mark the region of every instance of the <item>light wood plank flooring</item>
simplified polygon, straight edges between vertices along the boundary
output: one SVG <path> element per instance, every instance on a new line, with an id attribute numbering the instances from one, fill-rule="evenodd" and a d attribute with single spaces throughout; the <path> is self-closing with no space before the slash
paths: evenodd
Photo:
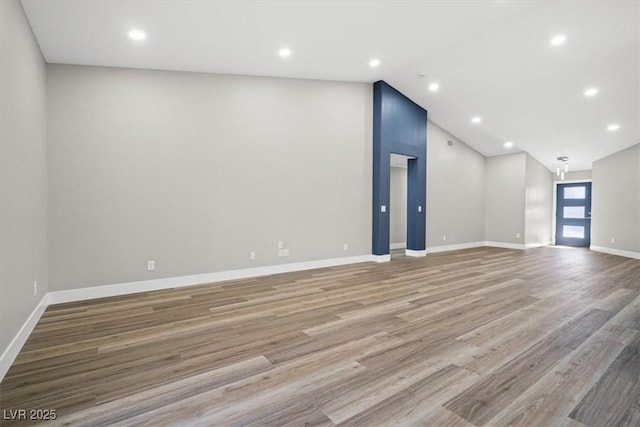
<path id="1" fill-rule="evenodd" d="M 490 425 L 561 426 L 639 426 L 640 418 L 640 261 L 577 249 L 543 248 L 521 251 L 483 248 L 411 258 L 403 257 L 386 264 L 367 263 L 66 304 L 50 305 L 0 386 L 0 408 L 5 410 L 28 409 L 56 409 L 58 417 L 51 425 L 227 425 L 356 426 L 399 425 L 455 426 Z"/>

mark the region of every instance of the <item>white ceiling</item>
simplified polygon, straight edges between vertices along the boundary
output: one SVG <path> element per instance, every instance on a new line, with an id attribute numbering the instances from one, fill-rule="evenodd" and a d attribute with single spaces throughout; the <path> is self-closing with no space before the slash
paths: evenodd
<path id="1" fill-rule="evenodd" d="M 146 0 L 142 1 L 94 0 L 21 0 L 47 62 L 365 82 L 386 81 L 428 110 L 431 119 L 482 153 L 489 156 L 507 153 L 502 143 L 508 139 L 516 144 L 511 150 L 525 150 L 553 170 L 558 156 L 569 156 L 572 170 L 590 169 L 593 161 L 640 142 L 640 1 L 514 1 L 208 1 Z M 144 42 L 132 42 L 127 35 L 131 28 L 142 28 L 148 35 Z M 565 33 L 568 41 L 558 48 L 548 42 L 556 33 Z M 281 59 L 276 52 L 284 45 L 294 51 L 290 58 Z M 585 98 L 584 89 L 593 86 L 601 90 L 596 97 Z M 437 93 L 428 92 L 427 84 L 436 81 L 441 85 Z M 382 65 L 373 69 L 367 65 L 371 58 L 379 58 Z M 622 126 L 618 132 L 608 132 L 606 126 L 615 122 Z M 484 121 L 474 126 L 469 119 L 479 114 Z"/>

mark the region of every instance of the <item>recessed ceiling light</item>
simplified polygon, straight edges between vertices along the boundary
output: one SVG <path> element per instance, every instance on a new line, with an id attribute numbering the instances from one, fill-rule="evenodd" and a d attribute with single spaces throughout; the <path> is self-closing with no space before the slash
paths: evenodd
<path id="1" fill-rule="evenodd" d="M 472 123 L 477 124 L 478 124 L 482 122 L 482 118 L 478 116 L 476 116 L 471 119 Z"/>
<path id="2" fill-rule="evenodd" d="M 291 56 L 292 52 L 291 49 L 287 48 L 281 48 L 278 53 L 280 57 L 286 58 Z"/>
<path id="3" fill-rule="evenodd" d="M 146 33 L 143 31 L 138 29 L 134 29 L 128 32 L 128 34 L 131 39 L 137 41 L 141 41 L 146 39 Z"/>
<path id="4" fill-rule="evenodd" d="M 503 144 L 505 148 L 512 148 L 514 144 L 510 141 L 507 141 Z"/>
<path id="5" fill-rule="evenodd" d="M 376 58 L 373 59 L 369 61 L 369 66 L 373 68 L 378 67 L 380 64 L 380 60 Z"/>
<path id="6" fill-rule="evenodd" d="M 599 90 L 596 88 L 589 88 L 584 91 L 584 95 L 588 97 L 592 97 L 598 94 Z"/>
<path id="7" fill-rule="evenodd" d="M 439 90 L 439 84 L 437 83 L 431 83 L 428 87 L 430 91 L 434 92 Z"/>
<path id="8" fill-rule="evenodd" d="M 607 129 L 612 132 L 620 129 L 620 125 L 618 124 L 611 124 L 607 126 Z"/>
<path id="9" fill-rule="evenodd" d="M 554 46 L 558 46 L 562 45 L 566 42 L 567 38 L 566 35 L 562 34 L 557 34 L 550 40 L 550 44 Z"/>

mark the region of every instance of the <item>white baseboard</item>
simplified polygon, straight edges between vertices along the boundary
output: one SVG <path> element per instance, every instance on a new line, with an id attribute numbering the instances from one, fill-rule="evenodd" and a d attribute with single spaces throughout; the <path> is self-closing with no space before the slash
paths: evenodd
<path id="1" fill-rule="evenodd" d="M 6 349 L 0 357 L 0 381 L 2 380 L 42 315 L 49 304 L 55 304 L 158 290 L 253 277 L 320 268 L 366 262 L 390 262 L 390 254 L 384 255 L 365 255 L 269 266 L 245 269 L 142 281 L 61 291 L 50 292 L 44 296 Z M 406 256 L 424 256 L 429 253 L 466 249 L 484 246 L 489 246 L 513 249 L 524 249 L 524 245 L 496 242 L 474 242 L 462 244 L 432 247 L 422 251 L 406 250 Z M 632 252 L 600 247 L 592 246 L 591 250 L 640 259 L 640 253 Z"/>
<path id="2" fill-rule="evenodd" d="M 629 251 L 611 248 L 598 246 L 594 246 L 590 246 L 590 250 L 624 257 L 635 259 L 640 259 L 640 253 L 638 252 Z"/>
<path id="3" fill-rule="evenodd" d="M 451 251 L 475 248 L 486 246 L 486 242 L 482 241 L 474 242 L 458 244 L 437 246 L 433 246 L 426 249 L 427 253 L 434 253 Z"/>
<path id="4" fill-rule="evenodd" d="M 406 242 L 402 242 L 404 243 L 392 243 L 390 244 L 390 248 L 391 250 L 396 249 L 405 249 L 406 247 Z"/>
<path id="5" fill-rule="evenodd" d="M 49 292 L 49 304 L 56 304 L 91 299 L 158 290 L 240 279 L 291 272 L 373 261 L 382 263 L 375 254 L 358 256 L 338 258 L 287 264 L 276 265 L 218 272 L 158 279 L 154 280 L 132 282 L 110 285 L 106 285 L 62 291 Z"/>
<path id="6" fill-rule="evenodd" d="M 477 242 L 473 242 L 452 245 L 436 246 L 427 248 L 427 253 L 434 253 L 458 250 L 468 249 L 482 247 L 492 247 L 521 250 L 546 246 L 552 245 L 551 241 L 546 242 L 523 244 L 508 243 L 504 242 L 484 241 Z"/>
<path id="7" fill-rule="evenodd" d="M 477 242 L 473 242 L 450 245 L 436 246 L 427 248 L 427 253 L 434 253 L 451 251 L 475 248 L 484 247 L 494 247 L 508 249 L 524 250 L 525 249 L 547 245 L 552 243 L 531 244 L 531 246 L 520 244 L 502 242 L 486 241 L 479 241 Z"/>
<path id="8" fill-rule="evenodd" d="M 526 248 L 524 244 L 519 244 L 500 242 L 486 241 L 484 246 L 511 249 L 523 250 Z"/>
<path id="9" fill-rule="evenodd" d="M 415 250 L 405 249 L 405 255 L 409 257 L 422 257 L 426 256 L 427 252 L 427 250 Z"/>
<path id="10" fill-rule="evenodd" d="M 550 241 L 546 241 L 548 242 L 531 243 L 525 244 L 525 248 L 527 249 L 548 246 L 552 245 L 552 242 Z"/>
<path id="11" fill-rule="evenodd" d="M 1 382 L 25 343 L 44 312 L 48 305 L 48 294 L 45 294 L 13 339 L 9 344 L 7 348 L 0 357 L 0 382 Z"/>
<path id="12" fill-rule="evenodd" d="M 0 358 L 0 382 L 2 380 L 44 312 L 48 305 L 136 293 L 210 283 L 276 274 L 366 262 L 384 262 L 390 260 L 390 255 L 379 256 L 371 255 L 356 256 L 286 264 L 202 274 L 167 278 L 152 280 L 91 287 L 69 290 L 49 292 L 45 295 L 18 332 Z"/>

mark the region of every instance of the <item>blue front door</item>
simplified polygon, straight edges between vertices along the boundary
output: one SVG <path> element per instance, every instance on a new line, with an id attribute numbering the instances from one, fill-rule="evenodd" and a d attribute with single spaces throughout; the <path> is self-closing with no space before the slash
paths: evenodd
<path id="1" fill-rule="evenodd" d="M 569 184 L 558 184 L 557 189 L 556 232 L 556 245 L 562 245 L 586 247 L 590 246 L 591 220 L 591 183 L 573 183 Z"/>

